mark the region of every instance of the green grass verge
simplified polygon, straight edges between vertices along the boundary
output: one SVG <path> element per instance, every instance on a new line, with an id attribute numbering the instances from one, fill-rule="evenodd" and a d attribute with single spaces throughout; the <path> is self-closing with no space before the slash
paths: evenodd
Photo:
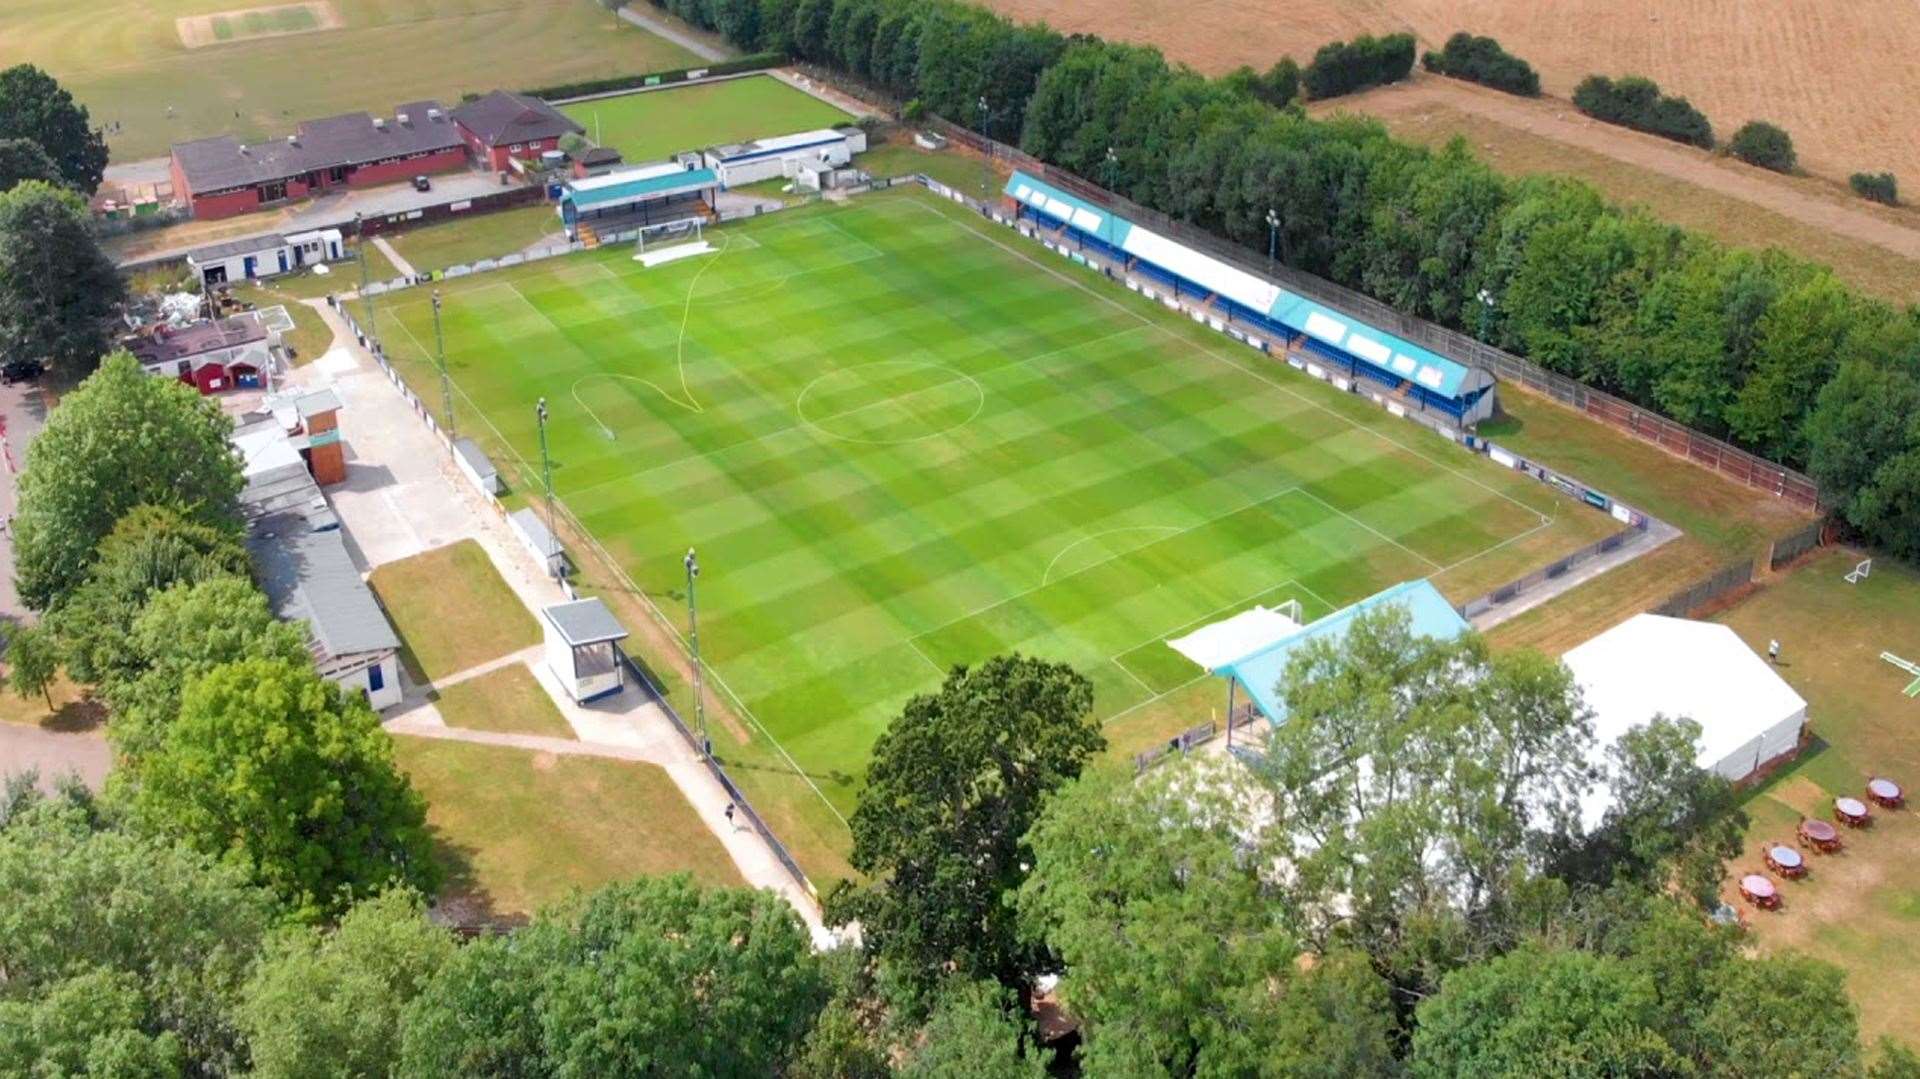
<path id="1" fill-rule="evenodd" d="M 436 707 L 443 721 L 450 727 L 504 733 L 527 734 L 554 738 L 573 739 L 576 734 L 544 688 L 524 664 L 512 664 L 441 689 L 437 694 Z"/>
<path id="2" fill-rule="evenodd" d="M 911 131 L 897 130 L 889 133 L 885 141 L 871 147 L 867 152 L 856 157 L 855 164 L 876 177 L 886 177 L 922 173 L 952 188 L 989 201 L 996 199 L 1005 176 L 980 157 L 951 148 L 941 151 L 926 151 L 913 144 Z"/>
<path id="3" fill-rule="evenodd" d="M 1815 739 L 1810 751 L 1768 782 L 1748 803 L 1755 822 L 1736 870 L 1761 868 L 1755 852 L 1764 841 L 1790 840 L 1800 815 L 1828 817 L 1834 795 L 1861 796 L 1867 775 L 1889 775 L 1911 791 L 1920 790 L 1920 743 L 1911 734 L 1920 716 L 1920 701 L 1901 694 L 1913 677 L 1878 658 L 1884 650 L 1920 663 L 1920 572 L 1879 558 L 1869 579 L 1850 585 L 1842 578 L 1862 554 L 1830 549 L 1714 619 L 1732 626 L 1757 651 L 1777 637 L 1784 645 L 1779 673 L 1808 701 L 1808 722 Z M 1878 811 L 1874 828 L 1847 834 L 1848 848 L 1842 856 L 1815 859 L 1808 879 L 1786 884 L 1784 911 L 1754 916 L 1754 937 L 1766 950 L 1795 949 L 1839 964 L 1845 971 L 1869 1041 L 1884 1033 L 1911 1039 L 1912 1002 L 1920 992 L 1920 816 L 1908 811 Z"/>
<path id="4" fill-rule="evenodd" d="M 540 458 L 532 401 L 545 396 L 560 498 L 650 602 L 684 625 L 683 553 L 700 548 L 702 644 L 723 701 L 739 695 L 741 770 L 816 791 L 827 811 L 792 814 L 812 833 L 851 809 L 868 748 L 908 695 L 936 687 L 948 666 L 1015 649 L 1072 662 L 1094 682 L 1099 715 L 1118 718 L 1189 686 L 1197 672 L 1163 643 L 1168 635 L 1259 601 L 1297 596 L 1331 609 L 1413 576 L 1508 576 L 1605 531 L 1605 518 L 1160 308 L 924 192 L 906 190 L 769 216 L 711 235 L 720 253 L 646 271 L 621 251 L 589 253 L 446 283 L 443 323 L 460 404 L 509 472 Z M 385 308 L 389 353 L 411 379 L 426 378 L 432 313 L 423 295 Z M 627 580 L 610 574 L 589 582 L 619 593 Z M 1206 716 L 1166 716 L 1178 730 Z"/>
<path id="5" fill-rule="evenodd" d="M 108 137 L 114 161 L 164 156 L 173 142 L 228 133 L 247 141 L 285 137 L 297 120 L 359 110 L 385 112 L 398 103 L 433 98 L 455 106 L 463 93 L 510 89 L 681 68 L 700 61 L 690 51 L 622 21 L 592 0 L 331 0 L 342 21 L 341 29 L 228 41 L 213 49 L 189 50 L 177 34 L 175 18 L 208 13 L 208 0 L 8 0 L 0 42 L 0 68 L 31 61 L 55 76 L 89 109 L 94 125 L 117 125 Z"/>
<path id="6" fill-rule="evenodd" d="M 519 599 L 507 585 L 477 541 L 467 539 L 377 567 L 368 580 L 402 640 L 401 658 L 418 681 L 428 682 L 539 643 L 540 630 Z"/>
<path id="7" fill-rule="evenodd" d="M 418 271 L 424 273 L 515 253 L 563 230 L 554 210 L 544 204 L 454 219 L 393 234 L 389 240 L 398 253 Z"/>
<path id="8" fill-rule="evenodd" d="M 622 95 L 563 106 L 562 111 L 584 126 L 590 139 L 620 151 L 628 164 L 656 160 L 678 152 L 752 139 L 791 134 L 848 122 L 851 116 L 768 75 L 755 76 Z"/>
<path id="9" fill-rule="evenodd" d="M 711 885 L 739 886 L 744 883 L 728 854 L 662 769 L 646 763 L 547 753 L 402 735 L 394 739 L 396 759 L 428 803 L 428 822 L 448 880 L 441 897 L 481 915 L 528 915 L 578 889 L 589 890 L 619 879 L 684 871 Z"/>

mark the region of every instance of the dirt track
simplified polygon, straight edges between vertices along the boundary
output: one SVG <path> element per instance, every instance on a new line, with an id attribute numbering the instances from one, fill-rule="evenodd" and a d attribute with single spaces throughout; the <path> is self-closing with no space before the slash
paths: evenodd
<path id="1" fill-rule="evenodd" d="M 1521 130 L 1618 159 L 1637 166 L 1729 195 L 1849 238 L 1876 245 L 1905 257 L 1920 259 L 1920 229 L 1894 223 L 1867 207 L 1854 208 L 1836 200 L 1799 190 L 1795 186 L 1752 169 L 1665 140 L 1590 120 L 1565 102 L 1552 99 L 1531 101 L 1438 77 L 1425 76 L 1408 83 L 1329 103 L 1329 107 L 1387 117 L 1437 102 Z"/>

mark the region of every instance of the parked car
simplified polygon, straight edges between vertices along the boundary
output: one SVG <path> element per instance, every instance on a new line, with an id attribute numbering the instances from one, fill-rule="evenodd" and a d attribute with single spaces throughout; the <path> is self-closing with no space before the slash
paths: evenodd
<path id="1" fill-rule="evenodd" d="M 7 362 L 0 370 L 0 383 L 10 386 L 20 382 L 28 381 L 38 378 L 45 370 L 44 364 L 37 360 L 23 359 Z"/>
<path id="2" fill-rule="evenodd" d="M 424 175 L 416 175 L 412 180 L 412 184 L 415 190 L 421 192 L 426 192 L 431 190 L 431 184 L 429 178 Z"/>

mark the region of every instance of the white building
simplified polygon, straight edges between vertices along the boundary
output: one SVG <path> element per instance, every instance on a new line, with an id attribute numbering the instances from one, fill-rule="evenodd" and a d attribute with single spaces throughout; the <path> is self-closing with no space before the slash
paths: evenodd
<path id="1" fill-rule="evenodd" d="M 186 262 L 199 274 L 203 284 L 212 286 L 274 276 L 319 263 L 335 262 L 345 257 L 343 235 L 336 227 L 287 235 L 267 234 L 211 245 L 188 252 Z"/>
<path id="2" fill-rule="evenodd" d="M 542 609 L 548 665 L 576 702 L 582 703 L 619 693 L 624 687 L 624 666 L 619 642 L 630 635 L 599 598 L 587 598 Z"/>
<path id="3" fill-rule="evenodd" d="M 1595 713 L 1595 764 L 1604 763 L 1606 750 L 1629 731 L 1660 715 L 1693 720 L 1701 726 L 1697 764 L 1734 782 L 1797 750 L 1807 717 L 1807 702 L 1728 626 L 1643 613 L 1615 626 L 1566 653 L 1563 658 Z M 1582 813 L 1586 826 L 1595 826 L 1612 802 L 1612 792 L 1601 784 L 1583 800 Z"/>
<path id="4" fill-rule="evenodd" d="M 803 169 L 825 171 L 847 165 L 855 154 L 867 149 L 866 134 L 857 127 L 818 130 L 718 147 L 705 151 L 705 165 L 714 171 L 723 187 L 736 187 L 770 179 L 795 177 Z"/>

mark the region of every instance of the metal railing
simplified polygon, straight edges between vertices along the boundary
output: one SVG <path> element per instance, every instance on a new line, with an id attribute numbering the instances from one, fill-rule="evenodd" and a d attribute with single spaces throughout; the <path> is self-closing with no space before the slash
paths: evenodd
<path id="1" fill-rule="evenodd" d="M 1751 560 L 1730 565 L 1672 594 L 1666 601 L 1652 609 L 1651 613 L 1678 618 L 1685 618 L 1719 600 L 1748 586 L 1754 578 L 1754 564 Z"/>
<path id="2" fill-rule="evenodd" d="M 1794 533 L 1777 539 L 1773 543 L 1767 560 L 1770 570 L 1777 570 L 1826 542 L 1828 522 L 1823 518 L 1812 522 Z"/>

